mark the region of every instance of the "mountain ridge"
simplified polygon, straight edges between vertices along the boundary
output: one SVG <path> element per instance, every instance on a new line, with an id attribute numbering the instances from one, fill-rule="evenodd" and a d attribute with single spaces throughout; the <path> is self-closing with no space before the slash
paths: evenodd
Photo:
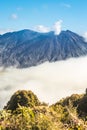
<path id="1" fill-rule="evenodd" d="M 53 31 L 46 33 L 41 33 L 34 31 L 25 29 L 25 30 L 18 31 L 14 32 L 7 33 L 0 36 L 0 66 L 6 66 L 4 67 L 14 66 L 20 68 L 24 68 L 28 67 L 35 66 L 42 63 L 46 61 L 53 62 L 61 60 L 65 60 L 69 58 L 76 57 L 84 56 L 87 55 L 87 42 L 85 42 L 84 38 L 73 32 L 68 30 L 64 31 L 62 31 L 59 35 L 55 35 Z"/>

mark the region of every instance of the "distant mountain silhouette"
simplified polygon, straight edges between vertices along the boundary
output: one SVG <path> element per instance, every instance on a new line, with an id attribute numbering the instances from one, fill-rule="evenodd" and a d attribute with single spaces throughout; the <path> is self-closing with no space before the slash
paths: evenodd
<path id="1" fill-rule="evenodd" d="M 8 33 L 1 35 L 0 36 L 0 66 L 6 66 L 4 67 L 13 66 L 23 68 L 33 66 L 35 66 L 42 63 L 46 61 L 52 62 L 54 61 L 63 60 L 67 59 L 71 57 L 78 57 L 87 55 L 87 44 L 84 39 L 84 38 L 75 33 L 72 32 L 68 30 L 66 31 L 62 31 L 59 35 L 55 35 L 54 32 L 44 33 L 40 33 L 29 30 L 21 30 L 23 31 L 11 32 L 13 33 Z"/>

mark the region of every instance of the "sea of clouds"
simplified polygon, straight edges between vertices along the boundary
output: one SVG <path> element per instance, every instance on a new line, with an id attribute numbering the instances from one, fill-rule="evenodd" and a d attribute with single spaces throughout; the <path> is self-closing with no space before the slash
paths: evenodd
<path id="1" fill-rule="evenodd" d="M 80 58 L 72 58 L 65 61 L 61 61 L 50 63 L 47 62 L 42 64 L 35 67 L 27 68 L 23 69 L 19 69 L 13 68 L 11 67 L 6 69 L 2 67 L 1 69 L 0 67 L 0 108 L 3 108 L 4 104 L 5 106 L 7 102 L 15 91 L 20 90 L 32 90 L 38 97 L 42 102 L 45 102 L 50 104 L 54 103 L 60 99 L 64 97 L 68 96 L 74 93 L 84 93 L 86 88 L 87 88 L 87 57 L 84 57 Z"/>

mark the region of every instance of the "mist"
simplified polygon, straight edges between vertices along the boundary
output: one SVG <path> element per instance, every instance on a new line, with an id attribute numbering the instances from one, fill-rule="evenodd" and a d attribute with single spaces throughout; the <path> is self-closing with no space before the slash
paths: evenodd
<path id="1" fill-rule="evenodd" d="M 45 103 L 51 104 L 56 102 L 60 99 L 64 97 L 69 96 L 74 93 L 84 93 L 87 86 L 87 57 L 83 57 L 81 58 L 72 58 L 68 60 L 55 62 L 51 63 L 47 62 L 38 66 L 29 68 L 21 69 L 12 68 L 12 67 L 6 69 L 2 68 L 0 68 L 0 108 L 3 108 L 4 104 L 5 106 L 7 102 L 15 91 L 20 90 L 32 90 L 38 97 L 42 102 L 47 102 Z"/>

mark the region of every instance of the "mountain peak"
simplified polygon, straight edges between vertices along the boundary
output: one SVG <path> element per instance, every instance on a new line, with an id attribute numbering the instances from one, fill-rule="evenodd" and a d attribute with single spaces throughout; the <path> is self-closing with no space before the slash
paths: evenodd
<path id="1" fill-rule="evenodd" d="M 54 35 L 54 33 L 53 31 L 46 33 L 40 33 L 30 30 L 25 29 L 23 30 L 5 34 L 0 36 L 0 57 L 1 61 L 0 62 L 0 66 L 6 66 L 4 67 L 12 66 L 21 67 L 21 68 L 33 66 L 40 64 L 46 61 L 52 62 L 53 61 L 63 60 L 74 57 L 78 57 L 87 55 L 87 44 L 82 37 L 75 33 L 69 30 L 63 31 L 58 35 Z"/>

